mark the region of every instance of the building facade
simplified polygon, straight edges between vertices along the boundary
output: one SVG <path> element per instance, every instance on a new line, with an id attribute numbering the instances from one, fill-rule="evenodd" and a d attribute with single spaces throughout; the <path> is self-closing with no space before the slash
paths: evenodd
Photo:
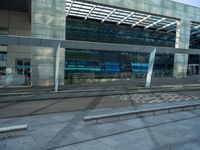
<path id="1" fill-rule="evenodd" d="M 59 70 L 59 84 L 63 85 L 67 83 L 77 82 L 98 81 L 107 79 L 126 78 L 132 78 L 133 75 L 146 74 L 148 67 L 148 62 L 149 54 L 140 51 L 134 52 L 130 52 L 124 45 L 135 45 L 146 46 L 178 48 L 187 50 L 200 48 L 200 8 L 186 5 L 167 0 L 106 0 L 16 0 L 16 2 L 11 2 L 11 0 L 2 0 L 0 8 L 0 35 L 10 35 L 29 36 L 39 38 L 65 40 L 82 41 L 79 49 L 63 48 L 61 50 Z M 54 85 L 55 71 L 56 52 L 55 48 L 45 47 L 7 45 L 6 45 L 0 45 L 0 75 L 13 74 L 21 74 L 29 77 L 31 86 L 43 86 Z M 199 54 L 190 55 L 179 53 L 157 53 L 154 68 L 155 75 L 160 74 L 167 76 L 182 77 L 193 74 L 199 74 Z M 111 43 L 118 44 L 124 51 L 104 51 L 104 46 L 97 48 L 96 43 L 104 43 L 105 45 Z M 95 42 L 92 48 L 86 50 L 84 47 L 85 42 Z"/>

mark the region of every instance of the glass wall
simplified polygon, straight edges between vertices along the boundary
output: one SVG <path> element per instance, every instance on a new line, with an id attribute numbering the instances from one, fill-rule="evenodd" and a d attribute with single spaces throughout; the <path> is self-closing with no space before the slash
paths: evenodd
<path id="1" fill-rule="evenodd" d="M 116 24 L 112 23 L 104 22 L 106 23 L 101 23 L 95 20 L 86 20 L 86 21 L 81 18 L 75 18 L 69 17 L 67 18 L 66 27 L 66 39 L 71 40 L 95 41 L 98 42 L 114 43 L 129 44 L 144 45 L 174 47 L 175 45 L 175 38 L 176 34 L 175 31 L 170 33 L 163 32 L 161 31 L 157 32 L 154 30 L 150 30 L 152 29 L 145 30 L 142 28 L 137 27 L 131 28 L 130 26 L 122 25 L 117 26 Z M 200 49 L 200 36 L 192 35 L 191 34 L 190 43 L 190 48 L 196 49 Z"/>
<path id="2" fill-rule="evenodd" d="M 69 40 L 77 40 L 90 41 L 101 42 L 110 43 L 131 44 L 142 45 L 163 46 L 174 47 L 175 43 L 175 33 L 168 33 L 159 31 L 159 32 L 150 29 L 146 30 L 143 28 L 136 27 L 132 28 L 130 26 L 122 25 L 117 26 L 116 24 L 112 23 L 101 23 L 97 21 L 89 20 L 84 21 L 83 19 L 73 18 L 68 17 L 66 23 L 66 39 Z"/>
<path id="3" fill-rule="evenodd" d="M 156 54 L 155 62 L 153 70 L 153 77 L 172 77 L 173 75 L 174 58 L 174 55 L 172 54 Z"/>
<path id="4" fill-rule="evenodd" d="M 190 41 L 190 48 L 196 49 L 200 49 L 200 36 L 192 35 L 191 34 Z"/>
<path id="5" fill-rule="evenodd" d="M 141 73 L 143 74 L 146 68 L 142 68 L 143 66 L 139 64 L 139 63 L 147 65 L 148 59 L 148 54 L 144 53 L 135 53 L 113 52 L 102 51 L 80 50 L 66 50 L 65 63 L 65 76 L 66 80 L 72 82 L 72 80 L 82 80 L 83 82 L 87 80 L 100 80 L 124 78 L 131 78 L 133 72 Z M 137 69 L 135 65 L 134 64 L 138 63 Z"/>
<path id="6" fill-rule="evenodd" d="M 188 75 L 200 75 L 200 55 L 189 55 L 188 68 Z"/>
<path id="7" fill-rule="evenodd" d="M 72 80 L 79 80 L 80 78 L 84 79 L 82 81 L 99 79 L 99 81 L 103 79 L 117 79 L 140 78 L 145 78 L 148 70 L 149 53 L 133 52 L 110 52 L 106 51 L 76 50 L 66 50 L 65 67 L 65 77 L 66 81 L 74 82 Z M 68 17 L 66 23 L 66 40 L 77 40 L 110 43 L 129 44 L 154 46 L 171 47 L 175 47 L 175 40 L 176 32 L 171 32 L 169 33 L 162 31 L 155 32 L 157 31 L 150 29 L 144 30 L 144 28 L 137 27 L 131 28 L 130 26 L 122 25 L 117 25 L 113 23 L 107 23 L 109 22 L 102 23 L 95 20 L 85 20 L 78 18 Z M 156 54 L 156 59 L 154 64 L 153 77 L 173 77 L 174 54 Z M 200 70 L 198 62 L 193 60 L 197 60 L 199 61 L 199 57 L 190 55 L 189 58 L 188 75 L 193 74 L 199 70 Z M 200 38 L 195 37 L 191 36 L 190 48 L 200 48 Z"/>
<path id="8" fill-rule="evenodd" d="M 71 83 L 80 81 L 80 82 L 109 80 L 110 79 L 122 79 L 139 78 L 145 78 L 148 70 L 149 55 L 148 53 L 136 52 L 113 52 L 102 51 L 80 50 L 66 50 L 65 63 L 65 78 L 67 83 Z M 172 76 L 173 64 L 173 55 L 156 54 L 156 57 L 154 69 L 154 75 L 152 75 L 156 77 L 165 76 Z"/>

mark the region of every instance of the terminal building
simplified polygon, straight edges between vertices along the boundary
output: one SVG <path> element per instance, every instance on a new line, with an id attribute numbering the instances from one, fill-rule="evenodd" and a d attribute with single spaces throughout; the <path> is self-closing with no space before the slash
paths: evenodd
<path id="1" fill-rule="evenodd" d="M 71 0 L 1 0 L 0 5 L 0 35 L 10 35 L 31 37 L 45 39 L 65 40 L 70 44 L 61 49 L 59 67 L 59 84 L 61 85 L 78 82 L 84 82 L 103 81 L 115 79 L 125 78 L 142 77 L 146 75 L 148 68 L 149 54 L 146 49 L 154 47 L 158 49 L 154 65 L 154 76 L 172 76 L 177 78 L 200 74 L 200 8 L 187 5 L 168 0 Z M 31 86 L 45 86 L 54 85 L 55 81 L 55 72 L 56 52 L 55 47 L 47 47 L 31 46 L 2 44 L 0 39 L 0 76 L 5 76 L 9 74 L 17 74 L 27 76 Z M 179 48 L 179 53 L 175 51 Z M 182 49 L 184 53 L 180 52 Z"/>

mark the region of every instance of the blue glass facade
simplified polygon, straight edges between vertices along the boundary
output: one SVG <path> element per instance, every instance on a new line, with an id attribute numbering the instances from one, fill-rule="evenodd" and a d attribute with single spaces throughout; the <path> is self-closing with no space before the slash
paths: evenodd
<path id="1" fill-rule="evenodd" d="M 143 45 L 169 47 L 174 47 L 175 43 L 176 32 L 169 33 L 162 31 L 157 32 L 151 29 L 144 30 L 143 28 L 137 27 L 131 28 L 130 26 L 122 25 L 117 26 L 116 24 L 106 22 L 102 23 L 94 20 L 85 20 L 77 18 L 68 17 L 66 25 L 66 40 L 75 40 L 88 41 L 110 43 L 128 44 Z M 148 70 L 148 64 L 149 54 L 145 53 L 135 52 L 136 53 L 120 52 L 94 51 L 88 50 L 66 50 L 66 55 L 65 70 L 66 76 L 70 73 L 83 73 L 106 74 L 118 74 L 122 73 L 141 74 L 146 74 Z M 164 74 L 170 77 L 173 73 L 173 67 L 174 55 L 158 54 L 157 53 L 154 68 L 154 74 Z M 195 40 L 191 37 L 190 48 L 198 48 L 200 45 L 198 40 L 196 37 Z"/>
<path id="2" fill-rule="evenodd" d="M 82 61 L 78 60 L 80 61 L 66 61 L 65 64 L 65 70 L 69 72 L 89 72 L 102 73 L 106 72 L 113 73 L 120 72 L 121 70 L 120 63 L 118 62 L 98 62 L 86 61 Z"/>
<path id="3" fill-rule="evenodd" d="M 137 73 L 147 73 L 148 69 L 148 64 L 140 63 L 131 63 L 132 71 L 132 72 Z"/>
<path id="4" fill-rule="evenodd" d="M 105 72 L 103 71 L 116 72 L 122 71 L 126 72 L 127 70 L 127 65 L 130 67 L 129 71 L 131 71 L 131 63 L 138 63 L 136 62 L 147 63 L 148 61 L 148 55 L 150 54 L 145 53 L 141 53 L 137 52 L 133 53 L 115 52 L 100 51 L 82 50 L 66 50 L 66 67 L 70 67 L 87 68 L 97 68 L 96 71 L 98 71 Z M 96 69 L 91 69 L 94 70 Z M 99 69 L 100 67 L 100 71 Z"/>
<path id="5" fill-rule="evenodd" d="M 84 50 L 66 50 L 66 54 L 65 71 L 66 75 L 70 73 L 70 74 L 75 73 L 84 73 L 105 74 L 114 74 L 127 73 L 146 74 L 148 69 L 149 54 L 147 53 L 136 52 L 132 53 L 116 52 L 98 51 Z M 155 63 L 155 67 L 154 65 L 155 70 L 160 70 L 164 71 L 173 69 L 173 55 L 164 55 L 158 54 L 157 53 Z"/>

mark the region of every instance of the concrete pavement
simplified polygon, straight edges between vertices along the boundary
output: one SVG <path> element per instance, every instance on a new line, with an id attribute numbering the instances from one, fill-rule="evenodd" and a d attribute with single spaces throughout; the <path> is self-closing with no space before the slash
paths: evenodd
<path id="1" fill-rule="evenodd" d="M 0 126 L 5 126 L 28 123 L 29 127 L 27 132 L 21 133 L 5 139 L 0 140 L 0 150 L 48 150 L 52 149 L 65 150 L 122 150 L 128 150 L 153 150 L 158 149 L 175 150 L 179 149 L 184 150 L 199 150 L 200 142 L 199 140 L 200 136 L 200 110 L 198 109 L 190 111 L 178 112 L 168 113 L 170 114 L 163 113 L 152 116 L 151 114 L 147 114 L 145 117 L 139 118 L 130 117 L 119 120 L 109 120 L 101 122 L 98 124 L 91 122 L 87 123 L 83 122 L 83 116 L 88 115 L 98 114 L 146 108 L 179 104 L 189 104 L 199 102 L 199 100 L 179 102 L 165 102 L 157 104 L 146 104 L 130 107 L 96 109 L 92 110 L 61 113 L 13 118 L 4 119 L 0 119 Z"/>
<path id="2" fill-rule="evenodd" d="M 137 106 L 141 104 L 157 104 L 165 102 L 187 101 L 196 100 L 200 99 L 200 95 L 199 91 L 182 91 L 180 92 L 166 92 L 156 93 L 130 94 L 132 93 L 126 94 L 122 94 L 118 93 L 117 95 L 103 96 L 98 95 L 100 96 L 81 97 L 77 96 L 77 98 L 65 98 L 47 99 L 53 97 L 50 95 L 48 95 L 46 100 L 28 100 L 22 101 L 23 100 L 16 101 L 13 96 L 14 101 L 10 101 L 0 102 L 0 118 L 14 117 L 25 116 L 30 116 L 34 115 L 54 113 L 63 112 L 90 110 L 100 108 L 113 108 L 131 106 Z M 28 97 L 24 96 L 20 97 L 25 99 Z M 61 95 L 63 94 L 58 94 Z"/>
<path id="3" fill-rule="evenodd" d="M 160 89 L 160 80 L 154 81 L 154 88 L 150 89 L 134 89 L 133 83 L 129 81 L 112 83 L 98 84 L 90 85 L 92 84 L 75 85 L 69 86 L 67 90 L 63 88 L 64 91 L 59 93 L 49 93 L 49 88 L 42 88 L 34 91 L 35 88 L 25 89 L 15 89 L 15 92 L 31 92 L 27 95 L 11 96 L 0 96 L 0 127 L 24 124 L 28 124 L 28 131 L 14 134 L 10 137 L 4 139 L 0 139 L 0 150 L 77 150 L 148 150 L 178 150 L 199 150 L 200 144 L 200 109 L 196 109 L 191 111 L 178 112 L 178 110 L 172 113 L 166 114 L 164 112 L 156 115 L 148 114 L 141 118 L 125 117 L 118 120 L 105 120 L 98 123 L 91 122 L 87 123 L 83 122 L 83 116 L 92 115 L 142 109 L 157 107 L 173 106 L 177 104 L 191 104 L 200 102 L 200 97 L 199 86 L 183 87 L 192 83 L 198 83 L 198 77 L 193 80 L 177 79 L 171 81 L 168 79 L 162 81 L 164 89 Z M 165 82 L 176 86 L 168 88 L 168 85 L 164 85 Z M 5 92 L 10 88 L 0 90 L 0 93 Z M 91 91 L 99 87 L 102 90 Z M 90 91 L 83 91 L 88 88 Z M 175 85 L 180 82 L 179 86 Z"/>

